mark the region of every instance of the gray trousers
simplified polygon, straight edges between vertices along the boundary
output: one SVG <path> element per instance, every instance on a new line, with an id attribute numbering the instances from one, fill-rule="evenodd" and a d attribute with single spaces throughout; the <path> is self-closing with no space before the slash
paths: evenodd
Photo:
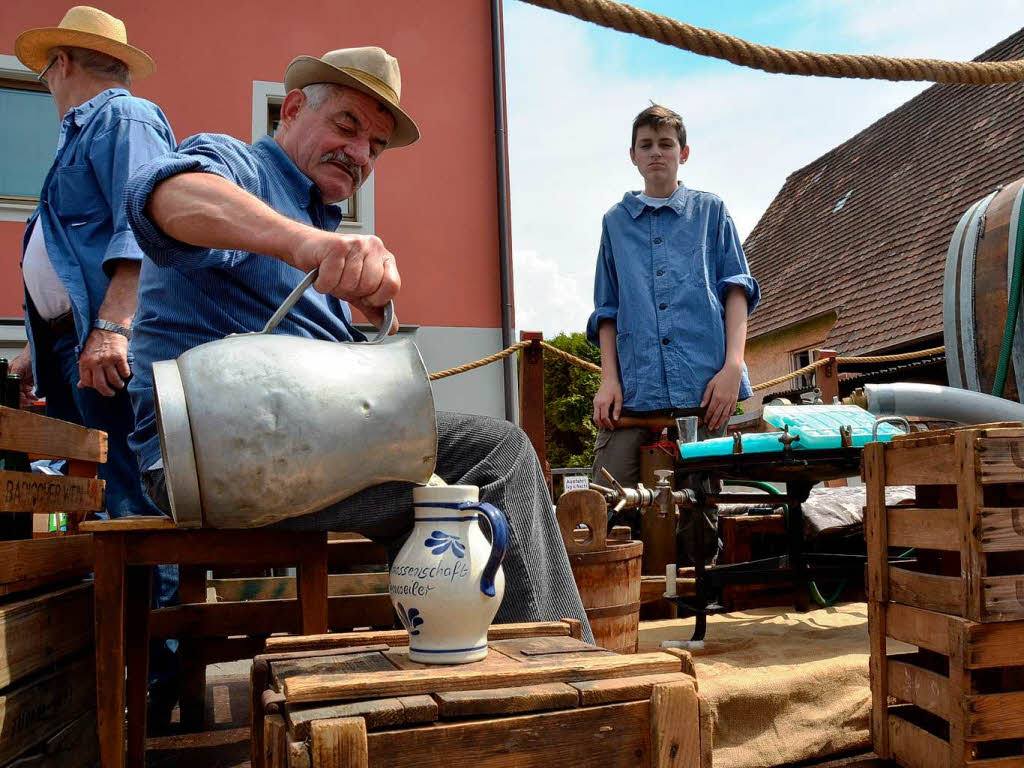
<path id="1" fill-rule="evenodd" d="M 505 595 L 495 620 L 499 623 L 577 619 L 582 623 L 584 641 L 593 642 L 593 637 L 576 587 L 537 456 L 524 432 L 510 422 L 491 418 L 439 412 L 438 417 L 438 452 L 435 473 L 450 485 L 474 485 L 480 487 L 480 498 L 504 511 L 509 523 L 509 545 L 503 565 L 506 581 Z M 396 550 L 412 530 L 412 484 L 392 482 L 370 488 L 317 513 L 287 520 L 274 526 L 285 530 L 355 531 Z M 158 470 L 146 473 L 145 484 L 156 505 L 170 514 L 163 478 L 153 477 Z"/>
<path id="2" fill-rule="evenodd" d="M 640 447 L 658 442 L 661 432 L 640 427 L 631 427 L 612 430 L 600 429 L 596 440 L 593 470 L 594 483 L 607 484 L 600 472 L 603 467 L 624 487 L 636 487 L 643 479 L 641 472 Z M 703 556 L 706 563 L 714 563 L 720 548 L 717 529 L 718 511 L 714 506 L 702 509 L 702 514 L 696 510 L 681 509 L 677 534 L 677 550 L 679 554 L 679 565 L 692 565 L 697 561 L 696 543 L 698 519 L 704 525 Z M 690 474 L 682 475 L 677 474 L 675 488 L 696 488 L 699 478 Z M 701 440 L 724 435 L 725 427 L 715 433 L 710 433 L 701 423 L 697 436 Z M 635 513 L 629 522 L 634 528 L 634 537 L 639 535 L 639 515 Z M 709 488 L 704 489 L 710 492 L 721 488 Z"/>

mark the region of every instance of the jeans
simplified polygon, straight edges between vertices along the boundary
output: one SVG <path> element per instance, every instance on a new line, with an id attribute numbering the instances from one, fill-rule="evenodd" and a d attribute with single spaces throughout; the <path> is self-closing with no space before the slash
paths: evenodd
<path id="1" fill-rule="evenodd" d="M 127 438 L 134 428 L 134 416 L 127 389 L 120 390 L 112 397 L 105 397 L 92 388 L 78 388 L 79 376 L 77 335 L 71 332 L 50 340 L 55 369 L 47 379 L 62 382 L 62 386 L 51 386 L 46 394 L 46 415 L 106 432 L 108 439 L 107 463 L 99 464 L 98 476 L 105 481 L 105 509 L 111 519 L 134 515 L 163 515 L 143 492 L 136 456 L 128 447 Z M 154 641 L 151 647 L 150 682 L 171 680 L 177 675 L 176 640 Z M 177 566 L 161 565 L 154 568 L 152 606 L 161 607 L 178 603 L 178 581 Z"/>

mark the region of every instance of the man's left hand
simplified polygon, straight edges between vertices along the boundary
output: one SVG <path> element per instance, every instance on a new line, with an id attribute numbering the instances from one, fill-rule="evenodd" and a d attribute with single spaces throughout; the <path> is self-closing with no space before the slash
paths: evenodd
<path id="1" fill-rule="evenodd" d="M 83 351 L 79 358 L 79 388 L 91 387 L 104 396 L 111 397 L 115 395 L 117 390 L 123 389 L 132 372 L 127 360 L 128 346 L 128 339 L 123 335 L 99 329 L 93 329 L 87 338 Z"/>
<path id="2" fill-rule="evenodd" d="M 718 430 L 727 423 L 729 418 L 735 410 L 742 373 L 742 366 L 728 363 L 711 379 L 706 388 L 700 405 L 707 408 L 704 419 L 705 426 L 713 432 Z"/>

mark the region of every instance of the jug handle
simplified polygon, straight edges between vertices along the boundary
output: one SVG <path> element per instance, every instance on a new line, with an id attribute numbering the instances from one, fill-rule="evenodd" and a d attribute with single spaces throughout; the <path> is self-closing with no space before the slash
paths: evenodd
<path id="1" fill-rule="evenodd" d="M 317 267 L 309 272 L 300 283 L 288 296 L 268 321 L 261 333 L 270 335 L 315 280 L 319 271 Z M 384 321 L 374 338 L 370 339 L 368 343 L 377 343 L 385 339 L 393 324 L 395 311 L 393 301 L 389 301 L 384 308 Z"/>
<path id="2" fill-rule="evenodd" d="M 480 584 L 481 591 L 489 597 L 494 597 L 496 593 L 494 579 L 507 551 L 508 537 L 508 524 L 504 513 L 489 503 L 481 502 L 466 502 L 459 505 L 459 510 L 478 510 L 487 520 L 491 530 L 492 548 L 488 559 L 482 572 Z"/>

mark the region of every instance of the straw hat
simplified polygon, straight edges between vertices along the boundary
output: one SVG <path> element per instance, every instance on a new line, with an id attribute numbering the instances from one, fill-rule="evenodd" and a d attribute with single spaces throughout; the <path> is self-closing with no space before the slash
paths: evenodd
<path id="1" fill-rule="evenodd" d="M 15 40 L 15 54 L 23 64 L 37 73 L 42 71 L 49 63 L 49 50 L 61 46 L 80 47 L 100 52 L 116 58 L 126 64 L 133 78 L 143 78 L 153 73 L 155 67 L 152 59 L 142 51 L 128 44 L 125 26 L 121 20 L 102 11 L 88 6 L 76 6 L 69 9 L 58 26 L 31 29 L 20 34 Z"/>
<path id="2" fill-rule="evenodd" d="M 419 130 L 414 122 L 399 106 L 401 91 L 401 77 L 398 61 L 380 47 L 368 47 L 341 49 L 327 52 L 320 58 L 309 56 L 299 56 L 290 63 L 285 74 L 285 90 L 289 91 L 318 83 L 331 83 L 353 88 L 377 99 L 395 118 L 395 128 L 387 148 L 393 148 L 410 145 L 420 138 Z"/>

